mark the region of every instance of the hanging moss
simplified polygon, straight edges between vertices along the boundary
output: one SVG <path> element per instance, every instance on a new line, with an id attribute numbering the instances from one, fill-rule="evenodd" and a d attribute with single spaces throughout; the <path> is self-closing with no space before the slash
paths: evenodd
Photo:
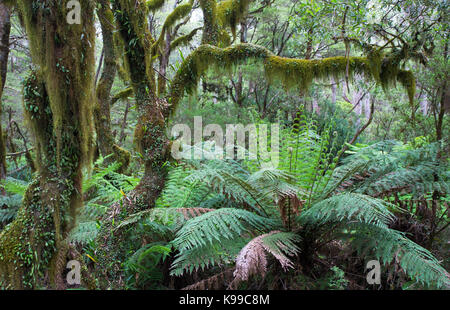
<path id="1" fill-rule="evenodd" d="M 416 90 L 416 80 L 414 75 L 411 71 L 401 70 L 397 73 L 397 79 L 407 91 L 411 107 L 413 107 L 414 102 L 414 98 Z"/>
<path id="2" fill-rule="evenodd" d="M 157 54 L 157 50 L 164 41 L 165 36 L 166 32 L 170 30 L 174 25 L 177 21 L 185 17 L 192 11 L 192 7 L 193 3 L 191 0 L 190 2 L 185 4 L 179 5 L 168 15 L 164 23 L 159 37 L 156 41 L 152 46 L 152 55 L 156 55 Z"/>
<path id="3" fill-rule="evenodd" d="M 22 0 L 17 2 L 29 40 L 32 59 L 37 68 L 24 83 L 24 112 L 28 125 L 32 128 L 36 157 L 36 165 L 37 171 L 36 182 L 31 185 L 24 200 L 18 217 L 0 234 L 1 252 L 0 263 L 2 271 L 2 285 L 12 288 L 33 287 L 41 285 L 42 279 L 50 279 L 45 285 L 56 288 L 64 287 L 62 276 L 65 265 L 67 246 L 65 237 L 72 228 L 82 202 L 81 198 L 82 164 L 90 166 L 92 151 L 92 117 L 94 58 L 94 47 L 95 31 L 93 23 L 93 3 L 88 0 L 80 0 L 83 23 L 79 25 L 69 25 L 66 20 L 67 12 L 66 1 L 57 6 L 51 1 L 34 1 Z M 42 236 L 39 232 L 41 225 L 45 225 Z M 13 277 L 8 271 L 14 270 Z M 27 253 L 31 253 L 34 258 L 30 258 Z M 20 247 L 24 244 L 28 249 Z M 34 261 L 42 265 L 37 266 Z"/>
<path id="4" fill-rule="evenodd" d="M 148 9 L 153 12 L 159 9 L 165 4 L 165 0 L 150 0 L 149 2 L 148 0 L 146 4 Z"/>
<path id="5" fill-rule="evenodd" d="M 194 92 L 197 86 L 199 80 L 206 70 L 212 68 L 216 70 L 230 70 L 232 67 L 250 60 L 261 61 L 264 65 L 265 72 L 267 79 L 271 82 L 280 81 L 285 88 L 297 87 L 303 90 L 307 90 L 313 79 L 320 78 L 324 78 L 332 76 L 336 78 L 345 75 L 348 60 L 344 57 L 333 57 L 320 60 L 309 60 L 285 58 L 273 55 L 270 51 L 260 46 L 249 44 L 240 44 L 232 47 L 222 49 L 209 45 L 202 45 L 186 58 L 180 67 L 172 83 L 170 96 L 172 112 L 176 108 L 177 104 L 183 95 L 185 90 L 190 94 Z M 358 73 L 366 73 L 371 74 L 370 63 L 368 59 L 363 57 L 351 57 L 349 60 L 349 69 L 351 75 Z"/>
<path id="6" fill-rule="evenodd" d="M 367 57 L 370 67 L 372 75 L 376 82 L 380 83 L 381 81 L 381 66 L 383 58 L 383 54 L 382 53 L 379 49 L 375 49 L 371 48 L 368 52 Z"/>
<path id="7" fill-rule="evenodd" d="M 226 29 L 230 29 L 234 38 L 236 35 L 236 30 L 237 26 L 240 22 L 247 14 L 249 4 L 250 0 L 226 0 L 218 3 L 214 0 L 200 0 L 200 5 L 203 11 L 204 21 L 202 44 L 208 44 L 221 47 L 225 47 L 230 45 L 231 39 L 227 33 Z"/>
<path id="8" fill-rule="evenodd" d="M 230 28 L 234 38 L 236 35 L 236 27 L 240 22 L 247 14 L 250 0 L 226 0 L 220 2 L 217 6 L 217 16 L 220 23 L 223 28 L 228 27 Z"/>
<path id="9" fill-rule="evenodd" d="M 62 147 L 61 140 L 62 132 L 66 131 L 63 119 L 68 118 L 76 120 L 79 132 L 76 137 L 80 141 L 81 159 L 89 168 L 92 157 L 93 128 L 92 115 L 92 98 L 93 70 L 95 62 L 93 50 L 95 31 L 92 21 L 93 6 L 89 0 L 81 1 L 82 25 L 68 25 L 66 19 L 68 10 L 64 4 L 56 6 L 51 2 L 43 0 L 37 8 L 31 1 L 18 1 L 18 5 L 23 17 L 25 26 L 30 42 L 30 48 L 33 61 L 42 71 L 42 76 L 46 83 L 46 89 L 48 94 L 53 115 L 54 128 L 57 139 L 57 152 L 59 153 Z"/>
<path id="10" fill-rule="evenodd" d="M 290 59 L 277 56 L 269 56 L 266 60 L 264 65 L 267 78 L 271 83 L 275 80 L 279 80 L 286 89 L 297 87 L 302 91 L 306 91 L 312 83 L 313 79 L 317 79 L 333 77 L 336 80 L 345 75 L 348 63 L 349 69 L 350 77 L 355 73 L 369 73 L 369 63 L 366 58 L 358 57 L 351 57 L 348 59 L 345 57 L 332 57 L 319 60 Z"/>
<path id="11" fill-rule="evenodd" d="M 264 67 L 266 78 L 270 83 L 280 82 L 285 89 L 296 88 L 305 92 L 309 87 L 314 79 L 323 79 L 332 77 L 336 80 L 347 75 L 347 65 L 350 79 L 356 74 L 361 74 L 380 82 L 386 90 L 398 79 L 408 91 L 411 101 L 415 92 L 414 78 L 411 72 L 399 70 L 400 57 L 405 56 L 396 54 L 384 57 L 376 50 L 367 57 L 351 57 L 347 58 L 342 56 L 326 58 L 318 60 L 294 59 L 276 56 L 268 50 L 260 46 L 249 44 L 240 44 L 232 47 L 222 48 L 209 45 L 202 45 L 187 57 L 180 67 L 171 85 L 170 96 L 171 112 L 175 111 L 178 103 L 184 95 L 185 90 L 189 95 L 195 92 L 199 80 L 209 68 L 217 71 L 224 70 L 230 71 L 232 67 L 250 60 L 261 61 Z"/>
<path id="12" fill-rule="evenodd" d="M 189 33 L 187 35 L 181 36 L 171 42 L 170 46 L 171 50 L 173 50 L 177 48 L 182 46 L 186 46 L 192 39 L 201 28 L 196 28 Z"/>

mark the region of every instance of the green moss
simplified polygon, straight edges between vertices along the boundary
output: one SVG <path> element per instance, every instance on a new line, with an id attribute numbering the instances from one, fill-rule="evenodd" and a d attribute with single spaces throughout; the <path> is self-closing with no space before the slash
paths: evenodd
<path id="1" fill-rule="evenodd" d="M 351 76 L 356 73 L 364 73 L 371 74 L 370 63 L 367 58 L 361 57 L 351 57 L 348 59 L 344 57 L 333 57 L 320 60 L 309 60 L 285 58 L 273 55 L 270 51 L 260 46 L 249 44 L 240 44 L 227 48 L 221 48 L 208 45 L 202 45 L 186 58 L 180 67 L 172 83 L 170 96 L 171 102 L 171 109 L 174 110 L 184 94 L 185 90 L 189 95 L 195 91 L 199 80 L 204 73 L 209 69 L 220 70 L 230 70 L 235 66 L 250 60 L 255 60 L 263 63 L 266 76 L 269 82 L 280 81 L 286 89 L 296 87 L 303 90 L 307 90 L 314 78 L 326 78 L 332 76 L 336 78 L 345 75 L 348 61 L 349 67 L 349 72 Z"/>
<path id="2" fill-rule="evenodd" d="M 157 54 L 157 50 L 164 41 L 165 35 L 167 31 L 168 31 L 174 26 L 175 22 L 187 16 L 192 10 L 192 5 L 193 5 L 192 1 L 190 2 L 185 4 L 179 5 L 168 15 L 164 23 L 159 37 L 156 41 L 152 46 L 152 55 L 156 55 Z"/>
<path id="3" fill-rule="evenodd" d="M 164 5 L 165 1 L 166 0 L 150 0 L 149 2 L 148 0 L 146 4 L 148 9 L 153 12 L 159 9 Z"/>
<path id="4" fill-rule="evenodd" d="M 367 73 L 369 70 L 368 62 L 366 58 L 356 57 L 351 57 L 348 59 L 345 57 L 333 57 L 317 60 L 290 59 L 277 56 L 269 56 L 265 63 L 265 71 L 268 79 L 271 83 L 275 79 L 280 80 L 283 86 L 288 89 L 296 87 L 305 92 L 309 87 L 314 79 L 320 79 L 332 77 L 338 79 L 345 75 L 348 64 L 350 77 L 355 73 Z"/>
<path id="5" fill-rule="evenodd" d="M 199 2 L 203 12 L 203 18 L 204 22 L 202 40 L 202 44 L 218 45 L 219 41 L 219 25 L 217 21 L 217 5 L 215 0 L 199 0 Z"/>
<path id="6" fill-rule="evenodd" d="M 122 90 L 115 94 L 114 95 L 111 100 L 111 105 L 112 105 L 118 101 L 121 100 L 125 99 L 133 95 L 133 89 L 130 87 L 129 87 Z"/>
<path id="7" fill-rule="evenodd" d="M 63 147 L 61 138 L 62 132 L 66 131 L 64 119 L 68 118 L 73 119 L 79 123 L 79 133 L 77 138 L 80 142 L 81 160 L 89 166 L 92 158 L 92 134 L 93 130 L 92 115 L 92 96 L 93 72 L 95 61 L 92 47 L 95 36 L 95 30 L 92 22 L 84 22 L 80 25 L 68 25 L 66 19 L 68 9 L 64 5 L 58 6 L 45 2 L 36 7 L 32 1 L 17 1 L 18 6 L 22 14 L 25 26 L 30 42 L 30 48 L 33 61 L 40 69 L 42 77 L 46 83 L 46 87 L 53 116 L 53 126 L 57 141 L 57 154 Z M 81 4 L 82 20 L 87 21 L 93 21 L 93 9 L 91 1 L 83 0 Z M 52 14 L 54 23 L 49 26 L 47 14 Z"/>
<path id="8" fill-rule="evenodd" d="M 409 99 L 410 104 L 413 108 L 414 101 L 414 98 L 416 90 L 416 80 L 414 74 L 410 71 L 403 70 L 399 70 L 397 74 L 397 79 L 407 91 Z"/>
<path id="9" fill-rule="evenodd" d="M 36 287 L 42 285 L 55 288 L 63 285 L 61 278 L 65 263 L 66 236 L 73 226 L 81 203 L 82 164 L 86 164 L 89 168 L 92 156 L 92 117 L 94 58 L 94 49 L 95 29 L 93 23 L 93 3 L 88 0 L 80 0 L 83 24 L 79 25 L 68 25 L 66 19 L 68 9 L 64 4 L 55 6 L 52 0 L 41 2 L 22 0 L 17 2 L 29 40 L 32 59 L 38 70 L 31 73 L 24 83 L 24 112 L 27 123 L 32 129 L 35 149 L 37 174 L 35 182 L 29 187 L 18 216 L 0 235 L 1 251 L 0 263 L 2 284 L 11 288 Z"/>
<path id="10" fill-rule="evenodd" d="M 226 0 L 218 3 L 214 0 L 200 0 L 200 5 L 203 11 L 204 21 L 202 44 L 208 44 L 221 47 L 230 46 L 231 40 L 226 31 L 229 28 L 235 38 L 237 26 L 240 22 L 247 14 L 249 4 L 250 0 Z"/>
<path id="11" fill-rule="evenodd" d="M 120 171 L 118 172 L 124 172 L 128 167 L 131 159 L 131 155 L 130 152 L 122 148 L 116 144 L 114 144 L 113 147 L 114 154 L 115 160 L 121 164 Z"/>
<path id="12" fill-rule="evenodd" d="M 260 46 L 249 44 L 240 44 L 226 48 L 221 48 L 210 45 L 202 45 L 187 57 L 180 67 L 171 84 L 170 95 L 171 112 L 174 112 L 185 91 L 189 94 L 195 92 L 198 82 L 208 69 L 212 69 L 216 71 L 229 71 L 235 66 L 251 60 L 262 62 L 267 80 L 271 83 L 280 82 L 287 89 L 296 88 L 304 92 L 307 91 L 314 79 L 324 79 L 332 77 L 337 80 L 349 74 L 349 78 L 353 78 L 355 74 L 361 74 L 380 82 L 385 89 L 392 86 L 398 79 L 408 91 L 409 98 L 413 99 L 415 88 L 413 75 L 408 71 L 399 70 L 400 60 L 405 56 L 404 52 L 397 53 L 384 56 L 378 51 L 373 51 L 366 57 L 346 57 L 342 56 L 311 60 L 286 58 L 277 56 L 268 50 Z"/>
<path id="13" fill-rule="evenodd" d="M 376 82 L 380 83 L 381 81 L 381 75 L 380 77 L 381 71 L 381 66 L 383 58 L 383 55 L 380 50 L 376 49 L 370 49 L 367 55 L 367 58 L 369 62 L 372 75 Z"/>
<path id="14" fill-rule="evenodd" d="M 181 36 L 171 42 L 170 47 L 173 50 L 179 47 L 187 45 L 201 28 L 196 28 L 189 33 L 187 35 Z"/>
<path id="15" fill-rule="evenodd" d="M 25 194 L 22 205 L 15 220 L 6 227 L 0 234 L 0 279 L 0 283 L 7 289 L 13 289 L 34 288 L 45 285 L 45 276 L 47 271 L 46 267 L 49 263 L 55 252 L 55 244 L 54 221 L 53 217 L 46 210 L 47 206 L 41 202 L 41 192 L 40 181 L 37 179 L 30 184 Z"/>
<path id="16" fill-rule="evenodd" d="M 225 28 L 226 27 L 230 28 L 234 38 L 236 35 L 236 28 L 244 16 L 245 17 L 247 14 L 250 0 L 226 0 L 220 2 L 217 6 L 217 17 L 220 23 L 221 27 Z"/>
<path id="17" fill-rule="evenodd" d="M 154 40 L 150 34 L 147 19 L 148 10 L 144 1 L 138 1 L 135 3 L 123 0 L 113 1 L 113 10 L 123 46 L 124 53 L 124 76 L 130 77 L 129 78 L 135 94 L 141 93 L 143 97 L 148 98 L 152 97 L 156 92 L 155 79 L 152 64 L 153 60 L 151 51 Z"/>

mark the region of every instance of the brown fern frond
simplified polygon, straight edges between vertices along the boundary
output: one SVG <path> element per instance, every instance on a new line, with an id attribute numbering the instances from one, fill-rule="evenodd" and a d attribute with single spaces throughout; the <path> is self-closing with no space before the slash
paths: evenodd
<path id="1" fill-rule="evenodd" d="M 222 289 L 227 287 L 229 282 L 230 283 L 233 279 L 233 274 L 234 268 L 229 268 L 220 273 L 206 279 L 197 282 L 191 285 L 182 288 L 182 290 L 210 290 L 212 289 L 217 290 Z"/>
<path id="2" fill-rule="evenodd" d="M 241 250 L 236 259 L 236 268 L 233 274 L 234 278 L 234 281 L 246 281 L 251 275 L 256 274 L 260 274 L 264 276 L 267 270 L 267 259 L 264 246 L 262 240 L 262 238 L 270 234 L 272 234 L 275 232 L 271 232 L 271 233 L 258 236 L 252 240 Z"/>
<path id="3" fill-rule="evenodd" d="M 296 254 L 296 250 L 286 248 L 286 245 L 280 242 L 276 245 L 280 248 L 278 250 L 266 245 L 263 239 L 280 232 L 282 231 L 272 231 L 270 232 L 259 236 L 250 241 L 239 253 L 236 259 L 236 268 L 234 272 L 234 279 L 232 284 L 235 286 L 242 281 L 246 281 L 251 275 L 260 274 L 264 276 L 267 270 L 267 261 L 266 252 L 272 254 L 279 262 L 284 270 L 286 270 L 293 267 L 293 264 L 289 258 L 282 253 L 282 251 L 292 254 Z"/>
<path id="4" fill-rule="evenodd" d="M 185 219 L 188 220 L 191 218 L 193 218 L 199 216 L 208 212 L 214 211 L 216 209 L 204 208 L 177 208 L 176 211 L 182 213 Z"/>

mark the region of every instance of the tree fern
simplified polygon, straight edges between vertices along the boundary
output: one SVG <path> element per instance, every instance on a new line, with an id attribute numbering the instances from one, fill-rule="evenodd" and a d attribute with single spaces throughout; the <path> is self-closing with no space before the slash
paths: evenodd
<path id="1" fill-rule="evenodd" d="M 311 227 L 330 227 L 330 223 L 338 223 L 331 232 L 338 239 L 347 235 L 352 244 L 361 254 L 378 259 L 387 264 L 397 259 L 407 275 L 414 279 L 428 285 L 434 283 L 439 286 L 449 285 L 447 272 L 440 265 L 430 252 L 408 239 L 401 233 L 388 228 L 388 224 L 394 217 L 388 210 L 388 204 L 382 200 L 355 193 L 346 193 L 331 197 L 314 205 L 299 217 L 300 223 L 307 224 Z"/>

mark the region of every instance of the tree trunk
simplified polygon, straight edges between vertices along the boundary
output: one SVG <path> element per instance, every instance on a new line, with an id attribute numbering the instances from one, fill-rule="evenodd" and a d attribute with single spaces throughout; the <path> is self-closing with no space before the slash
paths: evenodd
<path id="1" fill-rule="evenodd" d="M 44 0 L 37 9 L 29 0 L 22 0 L 17 3 L 22 16 L 30 44 L 32 60 L 41 71 L 32 73 L 24 84 L 24 112 L 34 137 L 34 146 L 36 153 L 37 176 L 28 189 L 16 219 L 0 233 L 0 286 L 13 289 L 47 287 L 62 289 L 65 285 L 62 275 L 66 267 L 68 248 L 66 237 L 75 224 L 77 213 L 82 203 L 82 167 L 84 163 L 90 165 L 92 147 L 92 113 L 90 105 L 93 99 L 94 51 L 95 29 L 93 23 L 93 8 L 90 0 L 80 0 L 82 25 L 68 25 L 66 17 L 67 0 L 62 2 L 60 7 Z"/>
<path id="2" fill-rule="evenodd" d="M 113 136 L 111 128 L 111 123 L 110 110 L 111 100 L 110 95 L 112 86 L 116 75 L 117 67 L 114 42 L 113 34 L 114 28 L 114 21 L 111 9 L 107 0 L 99 0 L 100 6 L 98 10 L 98 16 L 102 30 L 103 44 L 103 57 L 104 61 L 102 73 L 96 91 L 96 96 L 97 100 L 94 112 L 94 117 L 97 135 L 97 142 L 100 152 L 103 157 L 114 154 L 104 160 L 106 164 L 116 161 L 121 164 L 120 170 L 123 171 L 128 167 L 130 160 L 130 153 L 117 145 Z"/>
<path id="3" fill-rule="evenodd" d="M 9 39 L 11 26 L 10 19 L 10 11 L 9 7 L 5 4 L 3 0 L 0 0 L 0 119 L 2 114 L 2 107 L 1 100 L 4 87 L 6 83 L 7 68 L 9 51 Z M 2 127 L 0 122 L 0 180 L 6 178 L 6 150 L 5 139 Z"/>
<path id="4" fill-rule="evenodd" d="M 114 230 L 114 224 L 134 213 L 154 207 L 156 200 L 164 187 L 166 176 L 165 164 L 168 159 L 169 142 L 165 130 L 168 117 L 168 105 L 166 100 L 158 98 L 155 77 L 152 65 L 152 51 L 147 44 L 152 41 L 149 33 L 144 2 L 136 2 L 137 7 L 131 6 L 125 1 L 113 1 L 113 8 L 116 13 L 116 23 L 124 44 L 124 52 L 131 84 L 135 95 L 138 118 L 134 136 L 134 141 L 137 150 L 142 156 L 145 168 L 145 172 L 137 187 L 120 202 L 113 204 L 105 219 L 97 240 L 98 246 L 97 253 L 98 261 L 96 265 L 96 272 L 101 279 L 100 288 L 124 288 L 122 264 L 129 250 L 133 248 L 132 242 L 127 242 L 129 235 L 126 230 Z M 141 37 L 135 31 L 142 32 Z"/>

